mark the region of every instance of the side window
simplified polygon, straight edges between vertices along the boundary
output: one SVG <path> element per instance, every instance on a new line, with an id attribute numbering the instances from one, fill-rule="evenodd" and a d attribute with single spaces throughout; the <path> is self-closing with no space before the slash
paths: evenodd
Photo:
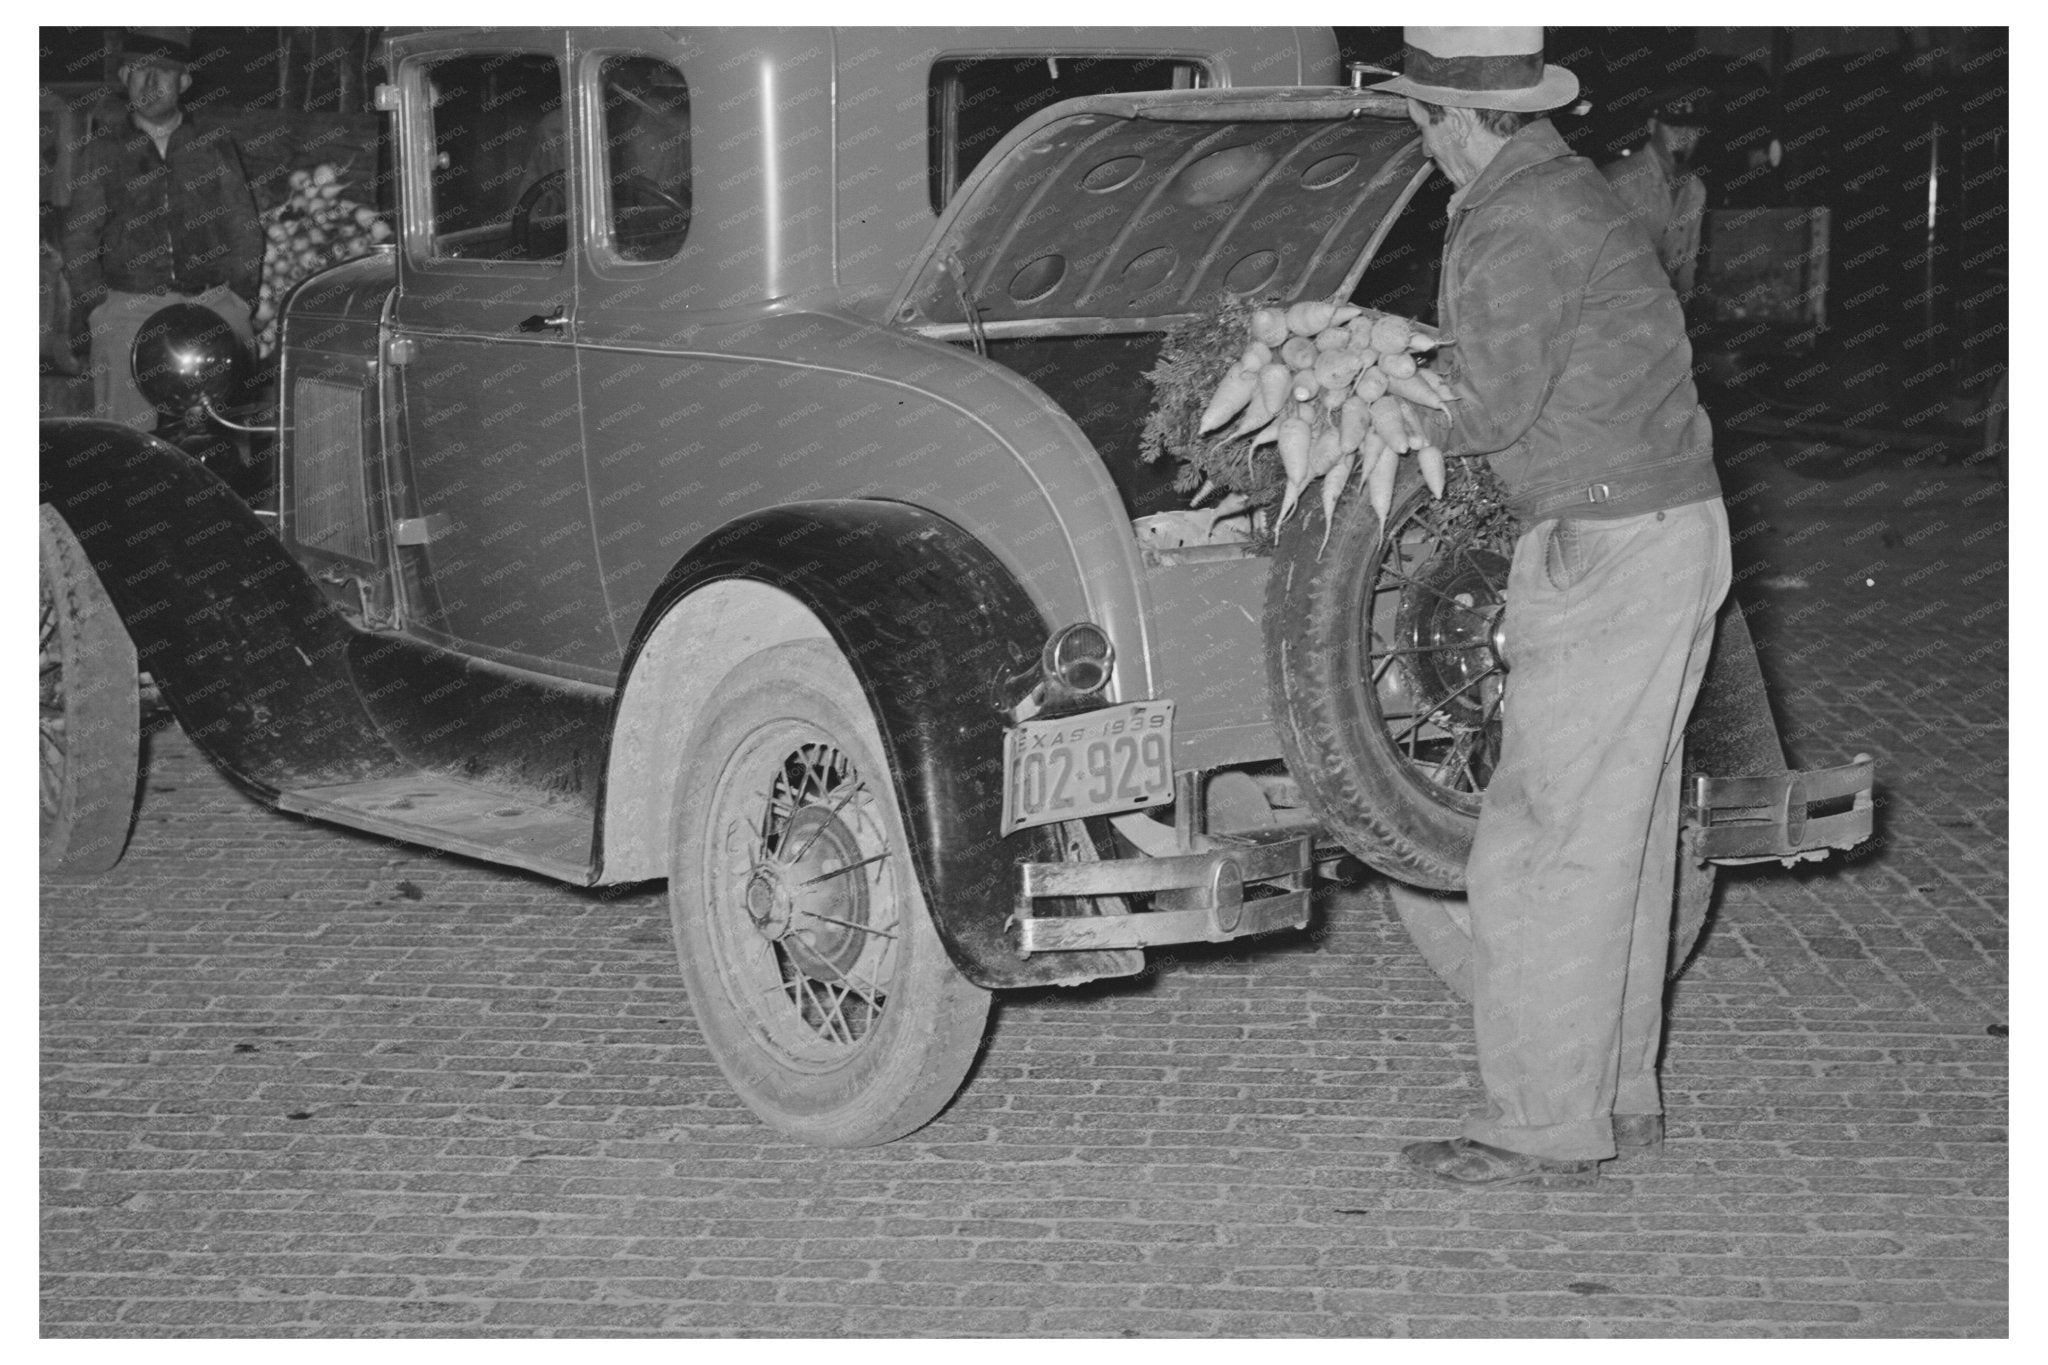
<path id="1" fill-rule="evenodd" d="M 929 83 L 929 191 L 933 212 L 941 211 L 982 158 L 1014 127 L 1049 104 L 1084 96 L 1203 86 L 1208 83 L 1206 68 L 1197 63 L 1158 57 L 1128 58 L 1047 55 L 1043 56 L 940 60 L 933 65 Z"/>
<path id="2" fill-rule="evenodd" d="M 566 253 L 568 220 L 563 171 L 567 160 L 561 68 L 553 57 L 529 53 L 494 53 L 462 56 L 433 63 L 426 71 L 435 154 L 431 172 L 432 256 L 439 258 L 521 261 L 560 260 Z"/>
<path id="3" fill-rule="evenodd" d="M 623 260 L 645 262 L 671 259 L 680 251 L 691 220 L 691 128 L 688 89 L 682 74 L 666 62 L 644 55 L 607 56 L 600 65 L 602 138 L 607 175 L 607 218 L 612 251 Z"/>

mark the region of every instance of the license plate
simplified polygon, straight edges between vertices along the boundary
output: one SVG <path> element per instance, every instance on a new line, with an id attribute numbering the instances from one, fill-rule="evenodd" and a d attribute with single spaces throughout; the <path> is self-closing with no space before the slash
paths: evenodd
<path id="1" fill-rule="evenodd" d="M 1172 700 L 1151 700 L 1119 704 L 1077 716 L 1021 722 L 1006 732 L 1004 746 L 1005 783 L 1002 833 L 1037 825 L 1164 804 L 1172 802 Z"/>

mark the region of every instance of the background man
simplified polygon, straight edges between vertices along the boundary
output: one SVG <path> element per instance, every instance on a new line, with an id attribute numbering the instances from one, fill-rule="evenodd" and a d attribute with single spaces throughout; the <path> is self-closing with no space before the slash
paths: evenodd
<path id="1" fill-rule="evenodd" d="M 1681 299 L 1688 298 L 1693 290 L 1706 198 L 1704 183 L 1691 168 L 1712 116 L 1711 93 L 1703 88 L 1668 87 L 1653 94 L 1645 139 L 1601 170 L 1630 213 L 1643 226 Z"/>
<path id="2" fill-rule="evenodd" d="M 238 152 L 225 130 L 200 126 L 180 109 L 180 98 L 191 82 L 186 44 L 166 37 L 131 32 L 125 41 L 119 73 L 130 109 L 127 125 L 103 132 L 84 149 L 64 235 L 64 255 L 74 311 L 73 332 L 90 334 L 94 415 L 153 430 L 157 415 L 133 385 L 127 356 L 137 331 L 150 314 L 175 301 L 197 302 L 222 315 L 253 354 L 249 301 L 258 291 L 264 237 Z"/>
<path id="3" fill-rule="evenodd" d="M 1656 1069 L 1675 877 L 1681 741 L 1730 576 L 1727 524 L 1678 302 L 1648 239 L 1591 163 L 1574 155 L 1542 112 L 1572 103 L 1579 85 L 1568 70 L 1543 64 L 1541 28 L 1407 28 L 1403 75 L 1377 88 L 1405 95 L 1427 152 L 1454 184 L 1438 305 L 1457 401 L 1440 444 L 1448 454 L 1488 458 L 1523 529 L 1513 552 L 1504 626 L 1508 669 L 1500 760 L 1485 792 L 1467 875 L 1472 934 L 1475 1037 L 1486 1103 L 1455 1139 L 1410 1144 L 1405 1155 L 1425 1171 L 1463 1185 L 1590 1179 L 1618 1147 L 1662 1140 Z"/>

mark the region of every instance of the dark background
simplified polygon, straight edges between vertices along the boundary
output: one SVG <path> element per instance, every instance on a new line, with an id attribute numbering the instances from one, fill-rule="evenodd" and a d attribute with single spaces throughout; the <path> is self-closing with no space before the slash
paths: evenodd
<path id="1" fill-rule="evenodd" d="M 2002 27 L 1550 28 L 1546 56 L 1579 75 L 1590 110 L 1556 116 L 1557 127 L 1580 153 L 1604 162 L 1641 137 L 1649 92 L 1672 83 L 1713 85 L 1727 110 L 1702 150 L 1709 209 L 1824 207 L 1829 211 L 1824 326 L 1729 326 L 1709 298 L 1690 309 L 1706 387 L 1727 390 L 1718 406 L 1750 420 L 1883 431 L 1901 439 L 1984 446 L 1985 413 L 2006 366 L 2007 30 Z M 261 200 L 276 200 L 293 165 L 347 159 L 358 198 L 388 199 L 387 166 L 371 108 L 382 28 L 192 28 L 193 82 L 186 104 L 236 124 Z M 1402 218 L 1365 285 L 1371 302 L 1428 318 L 1448 185 L 1437 177 Z M 118 27 L 41 28 L 41 77 L 45 90 L 70 103 L 111 99 Z M 1402 30 L 1393 26 L 1336 29 L 1342 59 L 1398 67 Z M 1714 283 L 1714 233 L 1710 222 L 1702 279 Z"/>

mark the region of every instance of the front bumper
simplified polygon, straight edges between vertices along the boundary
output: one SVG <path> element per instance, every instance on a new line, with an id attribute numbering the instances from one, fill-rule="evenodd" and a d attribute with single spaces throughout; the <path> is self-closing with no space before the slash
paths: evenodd
<path id="1" fill-rule="evenodd" d="M 1292 830 L 1262 838 L 1209 838 L 1201 851 L 1104 861 L 1026 862 L 1019 866 L 1019 888 L 1010 928 L 1019 955 L 1087 949 L 1139 948 L 1186 942 L 1219 942 L 1280 929 L 1305 927 L 1309 918 L 1313 860 L 1313 834 Z M 1144 912 L 1065 917 L 1035 914 L 1038 900 L 1050 898 L 1103 898 L 1121 909 L 1124 897 L 1149 893 L 1154 908 Z"/>

